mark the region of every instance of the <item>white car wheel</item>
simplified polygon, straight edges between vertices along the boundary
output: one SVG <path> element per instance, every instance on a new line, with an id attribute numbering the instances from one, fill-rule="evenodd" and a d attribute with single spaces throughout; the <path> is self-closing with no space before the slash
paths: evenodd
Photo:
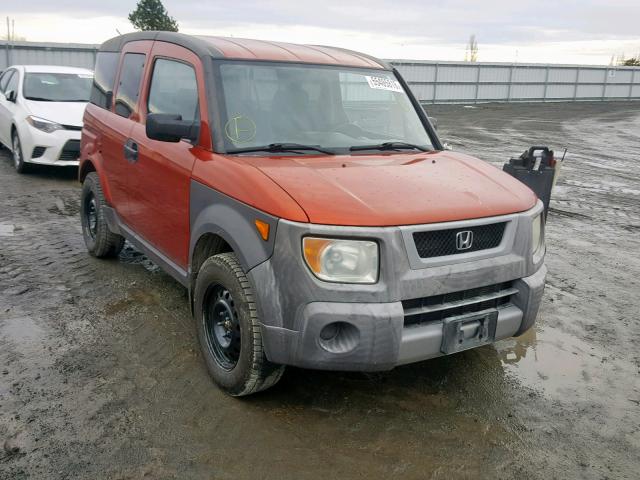
<path id="1" fill-rule="evenodd" d="M 19 137 L 17 132 L 14 132 L 12 136 L 12 150 L 15 170 L 19 173 L 25 173 L 27 166 L 24 161 L 23 154 Z"/>

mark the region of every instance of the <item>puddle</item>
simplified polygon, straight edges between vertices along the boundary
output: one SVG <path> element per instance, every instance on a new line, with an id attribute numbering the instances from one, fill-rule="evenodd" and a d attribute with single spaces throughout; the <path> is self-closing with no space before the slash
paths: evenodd
<path id="1" fill-rule="evenodd" d="M 13 318 L 0 319 L 0 339 L 12 344 L 12 350 L 27 358 L 33 359 L 37 359 L 37 363 L 41 363 L 50 356 L 42 355 L 45 343 L 46 345 L 46 332 L 29 317 L 11 317 Z"/>
<path id="2" fill-rule="evenodd" d="M 598 347 L 587 343 L 575 336 L 557 329 L 547 327 L 541 332 L 532 329 L 519 337 L 498 342 L 495 346 L 498 352 L 505 372 L 523 384 L 543 393 L 546 397 L 564 402 L 581 402 L 585 405 L 605 409 L 610 417 L 621 421 L 632 417 L 637 407 L 636 401 L 640 399 L 637 382 L 629 380 L 638 377 L 637 369 L 632 363 L 616 357 Z M 609 424 L 605 429 L 614 428 Z"/>
<path id="3" fill-rule="evenodd" d="M 13 224 L 1 223 L 0 224 L 0 237 L 7 237 L 12 236 L 14 235 L 15 227 Z"/>

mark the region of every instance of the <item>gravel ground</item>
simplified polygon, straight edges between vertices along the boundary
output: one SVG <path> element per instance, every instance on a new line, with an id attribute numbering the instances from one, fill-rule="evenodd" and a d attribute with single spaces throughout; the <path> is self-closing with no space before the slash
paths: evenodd
<path id="1" fill-rule="evenodd" d="M 0 156 L 0 479 L 86 479 L 403 478 L 637 478 L 640 467 L 640 175 L 640 103 L 428 107 L 438 120 L 441 136 L 459 149 L 497 165 L 535 143 L 570 149 L 553 200 L 547 231 L 549 280 L 537 326 L 523 336 L 471 351 L 378 374 L 332 373 L 290 369 L 276 388 L 248 399 L 232 399 L 219 392 L 209 379 L 200 356 L 186 302 L 186 291 L 139 253 L 127 247 L 118 260 L 100 261 L 86 255 L 79 228 L 79 188 L 74 172 L 43 168 L 22 177 L 14 173 L 6 149 Z"/>

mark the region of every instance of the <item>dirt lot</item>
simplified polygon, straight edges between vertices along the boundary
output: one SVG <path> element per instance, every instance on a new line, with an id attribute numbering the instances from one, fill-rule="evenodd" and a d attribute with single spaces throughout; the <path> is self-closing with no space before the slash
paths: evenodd
<path id="1" fill-rule="evenodd" d="M 290 369 L 277 388 L 242 401 L 225 396 L 211 383 L 200 358 L 183 288 L 128 246 L 117 261 L 99 261 L 86 255 L 80 232 L 78 214 L 79 187 L 74 172 L 43 169 L 23 177 L 14 173 L 6 150 L 0 155 L 0 446 L 0 479 L 86 479 L 403 478 L 638 478 L 640 458 L 640 103 L 479 106 L 441 106 L 428 109 L 438 118 L 441 136 L 460 149 L 496 164 L 536 143 L 570 148 L 547 228 L 549 278 L 538 326 L 524 336 L 479 349 L 378 374 L 328 373 Z"/>

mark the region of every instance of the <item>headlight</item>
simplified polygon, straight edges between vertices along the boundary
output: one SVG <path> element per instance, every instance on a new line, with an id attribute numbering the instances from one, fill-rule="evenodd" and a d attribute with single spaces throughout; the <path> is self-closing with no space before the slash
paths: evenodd
<path id="1" fill-rule="evenodd" d="M 545 251 L 544 232 L 544 227 L 542 217 L 542 213 L 533 219 L 532 226 L 532 251 L 534 262 L 538 262 Z"/>
<path id="2" fill-rule="evenodd" d="M 372 284 L 376 282 L 378 277 L 378 243 L 371 241 L 347 240 L 307 237 L 303 238 L 303 250 L 305 261 L 315 276 L 322 280 L 332 282 Z"/>
<path id="3" fill-rule="evenodd" d="M 25 119 L 29 124 L 35 128 L 47 133 L 51 133 L 55 131 L 64 129 L 64 127 L 58 123 L 54 122 L 48 120 L 33 116 L 29 116 Z"/>

